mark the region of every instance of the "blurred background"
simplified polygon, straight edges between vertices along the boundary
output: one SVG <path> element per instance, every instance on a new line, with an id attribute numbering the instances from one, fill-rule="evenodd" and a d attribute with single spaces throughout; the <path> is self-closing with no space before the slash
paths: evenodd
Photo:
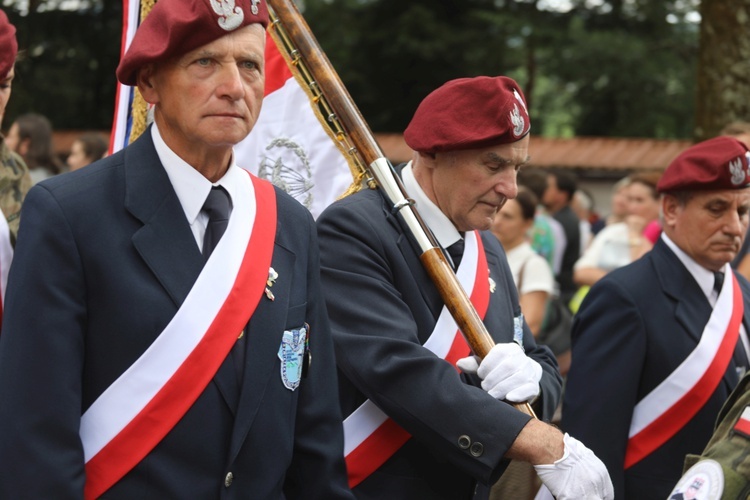
<path id="1" fill-rule="evenodd" d="M 416 0 L 309 0 L 296 2 L 372 129 L 400 147 L 399 136 L 422 98 L 447 80 L 465 76 L 506 74 L 516 79 L 527 94 L 533 121 L 532 134 L 548 142 L 537 142 L 539 155 L 544 144 L 569 144 L 570 139 L 589 141 L 576 152 L 558 148 L 544 154 L 595 172 L 587 175 L 613 176 L 599 159 L 590 167 L 582 166 L 596 143 L 612 156 L 611 162 L 634 148 L 668 147 L 642 169 L 663 168 L 673 155 L 691 141 L 711 137 L 729 122 L 750 120 L 750 0 Z M 4 132 L 19 114 L 34 112 L 47 116 L 53 124 L 59 155 L 66 156 L 71 139 L 82 131 L 95 130 L 107 135 L 112 125 L 116 89 L 114 72 L 120 56 L 123 0 L 0 0 L 16 28 L 22 56 L 17 65 L 12 97 L 2 127 Z M 615 168 L 619 177 L 639 167 L 637 162 Z"/>

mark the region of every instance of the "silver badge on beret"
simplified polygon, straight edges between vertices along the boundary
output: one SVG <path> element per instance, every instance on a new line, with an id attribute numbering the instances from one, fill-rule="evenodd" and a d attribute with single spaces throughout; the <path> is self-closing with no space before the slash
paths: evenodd
<path id="1" fill-rule="evenodd" d="M 513 111 L 510 112 L 510 118 L 513 125 L 513 133 L 516 137 L 522 135 L 525 129 L 525 120 L 521 115 L 517 104 L 514 104 Z"/>
<path id="2" fill-rule="evenodd" d="M 736 186 L 746 184 L 746 174 L 743 163 L 742 157 L 738 157 L 728 163 L 731 179 L 732 184 Z"/>
<path id="3" fill-rule="evenodd" d="M 516 99 L 521 105 L 528 114 L 528 111 L 526 107 L 526 104 L 517 89 L 513 89 L 514 96 Z"/>
<path id="4" fill-rule="evenodd" d="M 238 28 L 242 23 L 244 19 L 244 12 L 239 6 L 235 6 L 235 0 L 209 0 L 210 3 L 215 13 L 219 16 L 218 25 L 223 29 L 227 31 L 232 31 Z"/>
<path id="5" fill-rule="evenodd" d="M 278 357 L 281 362 L 281 378 L 282 382 L 286 388 L 293 391 L 299 386 L 302 375 L 303 363 L 307 333 L 307 326 L 297 329 L 284 331 L 280 347 L 278 353 Z"/>

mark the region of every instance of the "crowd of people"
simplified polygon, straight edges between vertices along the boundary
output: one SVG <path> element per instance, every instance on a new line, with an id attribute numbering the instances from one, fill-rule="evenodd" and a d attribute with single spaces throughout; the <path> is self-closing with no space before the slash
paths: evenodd
<path id="1" fill-rule="evenodd" d="M 66 169 L 51 152 L 51 125 L 42 115 L 21 115 L 0 138 L 0 272 L 3 299 L 0 345 L 0 498 L 500 499 L 505 498 L 608 499 L 747 498 L 750 425 L 747 406 L 750 284 L 739 270 L 750 214 L 750 153 L 738 127 L 687 148 L 658 175 L 636 174 L 616 183 L 609 216 L 597 218 L 592 199 L 570 172 L 528 169 L 531 120 L 522 88 L 505 75 L 453 79 L 424 97 L 403 134 L 413 158 L 393 168 L 408 200 L 393 200 L 381 190 L 365 189 L 332 203 L 317 219 L 283 190 L 248 173 L 238 165 L 232 148 L 253 131 L 263 101 L 267 6 L 262 0 L 236 0 L 233 9 L 218 10 L 201 0 L 159 0 L 139 28 L 116 72 L 120 83 L 136 87 L 153 109 L 153 123 L 130 146 L 108 157 L 101 137 L 82 136 L 74 143 Z M 446 296 L 428 261 L 461 284 L 492 345 L 484 353 L 462 335 L 456 298 Z M 14 27 L 0 9 L 0 121 L 10 96 L 18 47 Z M 411 224 L 411 205 L 418 210 L 424 233 Z"/>

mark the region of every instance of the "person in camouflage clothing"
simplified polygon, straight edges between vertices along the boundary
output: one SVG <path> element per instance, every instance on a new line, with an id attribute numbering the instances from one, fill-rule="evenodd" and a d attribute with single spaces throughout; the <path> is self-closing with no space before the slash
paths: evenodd
<path id="1" fill-rule="evenodd" d="M 710 500 L 744 500 L 750 497 L 750 372 L 743 378 L 727 400 L 719 415 L 715 432 L 701 455 L 688 455 L 685 462 L 685 473 L 672 492 L 670 499 L 689 498 L 688 489 L 701 491 L 701 497 Z"/>
<path id="2" fill-rule="evenodd" d="M 3 140 L 0 144 L 0 208 L 7 221 L 10 231 L 11 242 L 14 246 L 19 225 L 22 202 L 31 185 L 31 181 L 27 166 L 19 155 L 9 150 Z"/>
<path id="3" fill-rule="evenodd" d="M 11 151 L 5 143 L 4 138 L 0 133 L 0 209 L 7 221 L 10 231 L 10 243 L 14 245 L 19 225 L 21 205 L 25 196 L 31 185 L 31 181 L 28 169 L 21 157 Z M 0 9 L 0 124 L 11 93 L 11 87 L 14 76 L 14 66 L 18 48 L 15 36 L 15 27 L 10 23 L 6 14 Z"/>

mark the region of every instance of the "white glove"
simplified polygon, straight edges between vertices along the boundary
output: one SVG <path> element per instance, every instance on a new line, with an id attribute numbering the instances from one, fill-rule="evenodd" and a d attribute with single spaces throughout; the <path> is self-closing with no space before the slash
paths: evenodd
<path id="1" fill-rule="evenodd" d="M 482 379 L 481 388 L 497 399 L 520 403 L 530 401 L 537 397 L 540 391 L 539 384 L 543 371 L 539 363 L 528 357 L 517 343 L 496 344 L 481 362 L 477 363 L 477 358 L 472 356 L 458 360 L 456 366 L 464 372 L 477 375 Z"/>
<path id="2" fill-rule="evenodd" d="M 557 500 L 594 500 L 602 499 L 607 500 L 614 499 L 614 492 L 612 483 L 605 465 L 594 453 L 577 440 L 566 433 L 564 437 L 564 456 L 552 464 L 534 466 L 537 474 L 543 483 Z"/>

